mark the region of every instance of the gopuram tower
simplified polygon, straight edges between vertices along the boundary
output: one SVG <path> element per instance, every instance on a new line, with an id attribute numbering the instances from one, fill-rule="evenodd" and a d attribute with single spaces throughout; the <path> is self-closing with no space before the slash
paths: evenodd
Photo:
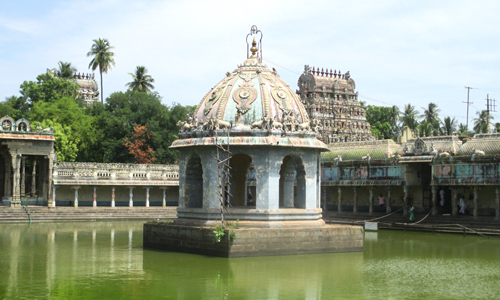
<path id="1" fill-rule="evenodd" d="M 303 74 L 299 78 L 298 83 L 299 89 L 297 92 L 300 96 L 300 98 L 305 107 L 309 117 L 317 119 L 322 126 L 321 126 L 319 139 L 328 144 L 338 142 L 363 141 L 375 139 L 371 136 L 370 125 L 366 120 L 364 109 L 358 101 L 358 93 L 354 91 L 356 87 L 355 82 L 350 76 L 349 71 L 344 74 L 338 71 L 311 68 L 306 64 Z"/>

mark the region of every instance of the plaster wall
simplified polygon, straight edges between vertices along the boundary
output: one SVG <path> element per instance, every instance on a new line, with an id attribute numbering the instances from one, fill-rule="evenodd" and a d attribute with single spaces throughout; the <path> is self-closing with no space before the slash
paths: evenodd
<path id="1" fill-rule="evenodd" d="M 56 189 L 56 206 L 72 206 L 75 196 L 75 190 L 70 186 L 61 186 Z M 97 206 L 111 206 L 112 191 L 110 186 L 102 186 L 97 188 L 96 195 Z M 78 191 L 79 206 L 92 206 L 93 196 L 93 186 L 81 186 Z M 129 188 L 125 187 L 115 187 L 115 206 L 129 206 Z M 152 187 L 150 190 L 150 206 L 161 206 L 163 199 L 163 190 L 157 187 Z M 133 189 L 133 196 L 134 206 L 145 206 L 146 194 L 146 190 L 142 187 L 137 187 Z M 168 187 L 166 190 L 166 201 L 167 205 L 176 205 L 179 197 L 178 187 Z"/>
<path id="2" fill-rule="evenodd" d="M 240 153 L 248 155 L 251 158 L 256 170 L 256 196 L 257 204 L 256 209 L 279 209 L 279 183 L 281 166 L 285 157 L 291 155 L 298 157 L 302 160 L 305 172 L 305 185 L 297 193 L 301 193 L 305 194 L 305 208 L 316 208 L 319 203 L 318 189 L 316 185 L 319 180 L 318 175 L 318 162 L 319 150 L 306 148 L 277 147 L 257 146 L 234 146 L 229 148 L 233 156 Z M 187 161 L 191 155 L 196 154 L 200 156 L 202 162 L 204 187 L 203 188 L 203 207 L 210 209 L 218 209 L 220 201 L 219 197 L 218 176 L 218 166 L 214 157 L 216 157 L 216 147 L 192 147 L 181 150 L 179 160 L 180 164 L 179 185 L 181 192 L 179 195 L 179 203 L 185 205 L 183 199 L 185 192 L 182 188 L 186 182 L 186 167 Z"/>

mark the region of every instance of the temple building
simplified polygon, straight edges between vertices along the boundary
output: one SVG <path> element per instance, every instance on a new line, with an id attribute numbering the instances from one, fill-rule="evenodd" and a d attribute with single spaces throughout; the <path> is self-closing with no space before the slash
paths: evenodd
<path id="1" fill-rule="evenodd" d="M 80 88 L 79 93 L 84 102 L 89 105 L 93 105 L 97 101 L 99 101 L 99 87 L 97 82 L 95 79 L 95 73 L 77 73 L 75 72 L 72 78 L 68 79 L 68 80 L 77 84 Z M 50 72 L 54 77 L 58 77 L 57 71 L 53 70 L 47 69 L 47 72 Z"/>
<path id="2" fill-rule="evenodd" d="M 354 80 L 350 76 L 349 71 L 344 74 L 339 71 L 328 70 L 311 68 L 306 64 L 303 74 L 299 77 L 298 84 L 299 89 L 297 93 L 305 107 L 309 117 L 317 119 L 321 125 L 319 139 L 328 144 L 340 142 L 363 141 L 374 140 L 370 130 L 370 124 L 366 122 L 365 111 L 358 101 L 358 92 L 355 92 L 356 85 Z"/>

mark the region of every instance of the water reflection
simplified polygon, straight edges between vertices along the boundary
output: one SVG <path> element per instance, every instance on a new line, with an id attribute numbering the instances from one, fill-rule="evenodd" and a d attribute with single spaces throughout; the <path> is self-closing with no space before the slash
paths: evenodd
<path id="1" fill-rule="evenodd" d="M 485 239 L 480 237 L 453 235 L 386 231 L 367 233 L 365 237 L 365 250 L 361 253 L 353 253 L 228 259 L 185 254 L 146 250 L 142 249 L 142 221 L 127 222 L 88 222 L 32 224 L 0 224 L 0 299 L 162 299 L 340 299 L 400 299 L 451 298 L 455 299 L 494 298 L 500 293 L 500 238 Z"/>

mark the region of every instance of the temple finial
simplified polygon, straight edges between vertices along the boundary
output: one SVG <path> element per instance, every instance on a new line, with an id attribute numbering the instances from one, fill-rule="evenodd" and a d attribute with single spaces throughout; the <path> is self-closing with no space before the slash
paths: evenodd
<path id="1" fill-rule="evenodd" d="M 252 46 L 250 50 L 252 53 L 252 57 L 257 57 L 256 53 L 258 52 L 257 44 L 256 42 L 256 38 L 254 37 L 252 44 Z"/>

